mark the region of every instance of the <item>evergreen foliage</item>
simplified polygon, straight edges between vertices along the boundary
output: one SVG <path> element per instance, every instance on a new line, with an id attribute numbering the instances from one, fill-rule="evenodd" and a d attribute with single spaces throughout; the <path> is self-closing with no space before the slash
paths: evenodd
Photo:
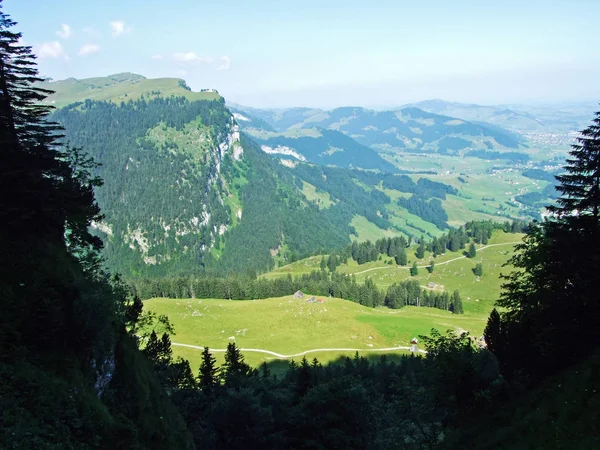
<path id="1" fill-rule="evenodd" d="M 417 276 L 419 272 L 418 267 L 416 262 L 415 261 L 410 269 L 410 275 L 413 276 Z"/>
<path id="2" fill-rule="evenodd" d="M 30 47 L 19 44 L 21 35 L 11 30 L 16 24 L 0 9 L 0 255 L 0 283 L 3 287 L 0 320 L 0 407 L 2 411 L 0 448 L 130 448 L 183 449 L 194 447 L 184 424 L 160 385 L 151 363 L 138 351 L 136 339 L 126 331 L 139 316 L 139 303 L 129 297 L 122 283 L 100 269 L 100 240 L 89 233 L 90 224 L 102 218 L 93 191 L 100 183 L 93 173 L 97 166 L 82 150 L 60 145 L 60 128 L 46 119 L 50 109 L 44 101 L 48 91 L 33 86 L 40 81 Z"/>
<path id="3" fill-rule="evenodd" d="M 516 255 L 508 262 L 517 269 L 505 277 L 504 291 L 497 305 L 505 311 L 491 315 L 485 332 L 489 348 L 497 355 L 507 375 L 524 379 L 539 379 L 584 358 L 594 351 L 600 341 L 596 321 L 600 311 L 595 280 L 600 267 L 600 226 L 598 212 L 600 201 L 599 193 L 600 175 L 600 119 L 597 113 L 593 124 L 583 132 L 571 152 L 563 175 L 556 177 L 559 182 L 557 189 L 561 194 L 556 205 L 548 208 L 555 214 L 546 221 L 530 227 L 522 244 L 518 245 Z"/>
<path id="4" fill-rule="evenodd" d="M 476 247 L 474 243 L 472 242 L 469 246 L 467 252 L 466 251 L 466 256 L 469 258 L 475 258 L 476 254 Z"/>

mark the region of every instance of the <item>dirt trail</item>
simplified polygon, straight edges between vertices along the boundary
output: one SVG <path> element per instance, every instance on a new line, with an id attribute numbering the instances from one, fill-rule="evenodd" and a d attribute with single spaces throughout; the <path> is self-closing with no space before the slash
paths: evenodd
<path id="1" fill-rule="evenodd" d="M 382 267 L 377 267 L 368 269 L 358 272 L 354 272 L 353 275 L 357 275 L 365 273 L 376 270 L 395 269 L 393 268 L 401 269 L 410 270 L 411 267 L 407 266 L 384 266 Z M 488 248 L 497 246 L 512 245 L 516 245 L 522 242 L 508 242 L 506 243 L 491 244 L 477 249 L 477 252 L 482 251 Z M 459 260 L 467 258 L 464 255 L 453 259 L 438 263 L 436 261 L 435 265 L 436 267 L 450 263 Z M 423 265 L 421 266 L 416 266 L 420 269 L 429 267 L 429 265 Z"/>
<path id="2" fill-rule="evenodd" d="M 351 348 L 321 348 L 308 350 L 298 353 L 289 355 L 285 355 L 275 352 L 263 349 L 241 348 L 239 349 L 242 353 L 247 352 L 264 353 L 272 356 L 276 358 L 285 359 L 302 356 L 312 353 L 319 352 L 339 352 L 343 351 L 358 352 L 382 352 L 400 350 L 409 350 L 412 348 L 408 346 L 397 346 L 399 347 L 379 348 L 369 348 L 365 349 Z M 171 345 L 201 350 L 205 347 L 172 342 Z M 214 353 L 221 353 L 226 352 L 226 349 L 211 349 L 209 350 Z M 427 351 L 418 349 L 417 352 L 421 353 L 425 353 Z"/>

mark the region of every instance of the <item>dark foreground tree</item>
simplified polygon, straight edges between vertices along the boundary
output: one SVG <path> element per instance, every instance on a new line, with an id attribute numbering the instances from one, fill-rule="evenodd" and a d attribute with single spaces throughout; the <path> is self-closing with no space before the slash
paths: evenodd
<path id="1" fill-rule="evenodd" d="M 202 359 L 199 372 L 199 383 L 201 388 L 209 388 L 215 386 L 219 384 L 219 380 L 218 376 L 219 370 L 216 364 L 216 360 L 210 352 L 208 347 L 204 347 L 202 355 Z"/>
<path id="2" fill-rule="evenodd" d="M 506 311 L 489 324 L 486 336 L 508 373 L 540 377 L 588 356 L 600 344 L 600 329 L 597 322 L 600 315 L 600 302 L 598 297 L 597 278 L 600 268 L 600 190 L 600 116 L 597 112 L 592 126 L 584 131 L 571 152 L 563 175 L 557 177 L 559 184 L 556 189 L 562 193 L 557 206 L 549 208 L 555 215 L 543 223 L 531 227 L 514 257 L 509 262 L 517 269 L 505 278 L 504 290 L 497 304 Z"/>
<path id="3" fill-rule="evenodd" d="M 184 425 L 160 386 L 150 363 L 136 348 L 136 339 L 129 333 L 139 316 L 139 303 L 129 297 L 121 284 L 111 282 L 109 276 L 99 268 L 100 241 L 89 233 L 91 222 L 102 219 L 92 191 L 100 182 L 90 174 L 95 164 L 81 152 L 60 145 L 60 130 L 45 119 L 50 109 L 44 99 L 49 92 L 34 86 L 39 80 L 31 48 L 20 44 L 20 34 L 10 31 L 15 24 L 0 8 L 0 284 L 2 291 L 0 298 L 0 408 L 3 412 L 0 436 L 0 448 L 185 448 L 191 447 Z"/>

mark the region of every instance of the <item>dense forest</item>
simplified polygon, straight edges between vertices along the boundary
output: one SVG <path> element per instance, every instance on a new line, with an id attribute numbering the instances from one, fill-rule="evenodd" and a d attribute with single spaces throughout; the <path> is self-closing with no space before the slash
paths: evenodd
<path id="1" fill-rule="evenodd" d="M 386 306 L 393 309 L 397 309 L 408 306 L 433 307 L 459 314 L 463 313 L 462 300 L 458 291 L 452 293 L 429 290 L 421 287 L 417 280 L 408 280 L 393 284 L 385 291 L 379 290 L 369 278 L 362 284 L 357 283 L 352 276 L 322 270 L 296 277 L 283 277 L 270 280 L 263 278 L 253 280 L 239 277 L 224 278 L 196 277 L 174 277 L 162 279 L 144 279 L 134 281 L 132 285 L 135 295 L 142 299 L 161 297 L 178 298 L 215 298 L 233 300 L 250 300 L 291 295 L 298 291 L 302 291 L 310 295 L 341 298 L 355 302 L 368 307 Z"/>
<path id="2" fill-rule="evenodd" d="M 354 230 L 350 224 L 354 216 L 362 216 L 382 229 L 391 228 L 385 206 L 392 200 L 377 187 L 381 186 L 414 194 L 405 206 L 411 212 L 445 230 L 447 215 L 439 200 L 457 192 L 455 188 L 422 177 L 415 183 L 407 176 L 302 164 L 293 169 L 284 167 L 268 155 L 264 154 L 253 140 L 242 134 L 239 140 L 232 142 L 236 127 L 222 100 L 190 102 L 184 98 L 143 98 L 118 104 L 88 100 L 70 105 L 53 113 L 52 118 L 65 127 L 67 140 L 73 146 L 82 148 L 101 165 L 90 168 L 91 174 L 104 180 L 104 185 L 94 188 L 104 215 L 102 222 L 94 222 L 95 233 L 105 241 L 103 256 L 108 268 L 130 279 L 171 275 L 244 273 L 250 271 L 266 271 L 274 267 L 273 250 L 281 261 L 292 262 L 320 251 L 340 250 L 349 243 Z M 326 210 L 307 200 L 301 192 L 303 180 L 330 195 L 336 202 Z M 225 142 L 230 144 L 224 151 L 218 147 Z M 192 144 L 199 137 L 202 142 L 200 146 Z"/>

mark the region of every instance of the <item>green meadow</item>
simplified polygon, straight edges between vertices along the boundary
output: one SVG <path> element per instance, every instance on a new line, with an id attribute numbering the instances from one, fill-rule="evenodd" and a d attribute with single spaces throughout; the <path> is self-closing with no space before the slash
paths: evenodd
<path id="1" fill-rule="evenodd" d="M 482 335 L 489 313 L 500 294 L 501 284 L 500 273 L 506 273 L 511 269 L 503 266 L 513 252 L 515 242 L 521 241 L 522 235 L 496 232 L 487 247 L 480 246 L 475 259 L 463 258 L 461 253 L 448 252 L 434 259 L 436 266 L 432 274 L 425 269 L 432 258 L 428 255 L 417 261 L 411 248 L 408 258 L 421 266 L 417 277 L 423 287 L 435 282 L 433 289 L 459 290 L 463 300 L 465 314 L 459 315 L 433 308 L 406 307 L 397 311 L 383 307 L 372 309 L 350 301 L 334 298 L 324 298 L 325 303 L 307 303 L 305 299 L 295 299 L 291 296 L 258 300 L 234 301 L 219 299 L 178 299 L 158 298 L 145 301 L 145 308 L 168 316 L 175 327 L 174 343 L 200 347 L 194 348 L 173 345 L 174 355 L 189 359 L 194 369 L 199 366 L 201 347 L 225 349 L 228 343 L 234 341 L 240 348 L 266 350 L 298 360 L 304 356 L 299 353 L 320 349 L 306 354 L 307 359 L 316 358 L 325 363 L 341 356 L 352 356 L 357 349 L 366 356 L 378 355 L 377 349 L 408 346 L 412 337 L 429 333 L 432 328 L 440 330 L 469 331 L 475 338 Z M 353 261 L 337 268 L 340 273 L 354 274 L 360 283 L 369 277 L 383 290 L 395 282 L 410 278 L 409 268 L 386 264 L 387 257 L 381 260 L 359 266 Z M 295 276 L 317 270 L 322 256 L 315 256 L 277 269 L 262 276 L 269 278 L 291 275 Z M 252 365 L 280 360 L 281 356 L 244 350 L 245 359 Z M 476 277 L 471 270 L 477 262 L 484 266 L 484 276 Z M 222 363 L 223 354 L 216 352 L 217 360 Z M 396 351 L 386 353 L 406 353 L 405 349 Z M 350 350 L 324 350 L 341 348 Z"/>

